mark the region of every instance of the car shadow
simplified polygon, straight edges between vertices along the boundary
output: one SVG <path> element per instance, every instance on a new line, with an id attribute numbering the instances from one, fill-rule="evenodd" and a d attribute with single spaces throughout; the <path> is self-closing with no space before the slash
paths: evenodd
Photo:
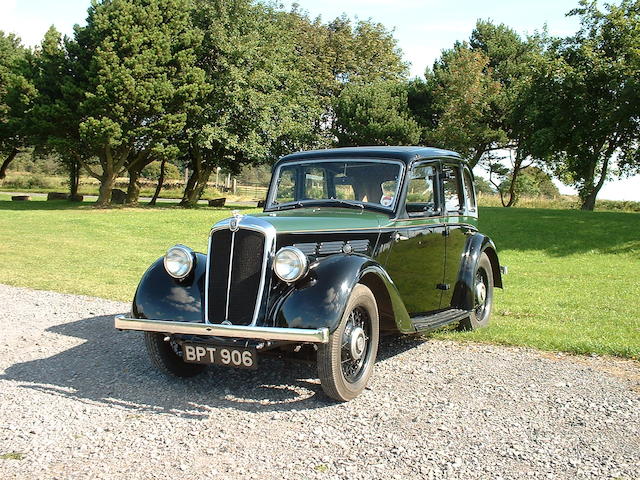
<path id="1" fill-rule="evenodd" d="M 283 411 L 322 408 L 335 403 L 323 394 L 317 376 L 315 362 L 295 355 L 261 355 L 257 370 L 230 369 L 216 366 L 210 366 L 204 374 L 188 379 L 169 378 L 158 371 L 149 363 L 141 332 L 119 332 L 113 329 L 113 316 L 96 316 L 48 328 L 47 332 L 84 339 L 84 342 L 48 357 L 14 364 L 8 367 L 0 379 L 20 382 L 21 387 L 70 398 L 92 404 L 96 402 L 135 412 L 167 413 L 190 418 L 207 418 L 213 408 L 234 408 L 245 411 Z M 386 337 L 381 339 L 378 361 L 384 361 L 423 343 L 424 339 L 413 337 Z"/>

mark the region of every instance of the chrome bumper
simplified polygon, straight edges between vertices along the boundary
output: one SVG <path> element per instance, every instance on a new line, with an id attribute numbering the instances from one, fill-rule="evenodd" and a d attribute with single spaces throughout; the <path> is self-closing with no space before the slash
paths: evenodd
<path id="1" fill-rule="evenodd" d="M 182 334 L 204 336 L 241 338 L 268 340 L 276 340 L 298 342 L 321 343 L 327 343 L 329 339 L 329 328 L 309 329 L 248 326 L 197 323 L 129 318 L 123 315 L 117 315 L 115 319 L 115 328 L 121 330 L 131 330 L 155 332 L 169 334 Z"/>

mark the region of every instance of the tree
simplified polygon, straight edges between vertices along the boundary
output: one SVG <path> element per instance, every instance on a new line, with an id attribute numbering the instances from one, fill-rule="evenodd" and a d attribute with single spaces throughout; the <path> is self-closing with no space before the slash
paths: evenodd
<path id="1" fill-rule="evenodd" d="M 173 158 L 179 153 L 175 140 L 186 123 L 186 110 L 203 85 L 204 73 L 195 66 L 195 50 L 201 39 L 190 23 L 190 0 L 104 0 L 92 4 L 88 11 L 87 26 L 75 28 L 75 40 L 68 45 L 71 66 L 68 89 L 82 94 L 78 108 L 78 136 L 83 149 L 98 158 L 100 169 L 96 169 L 85 157 L 80 161 L 89 174 L 100 180 L 98 206 L 108 206 L 115 179 L 126 171 L 133 175 L 128 201 L 137 199 L 136 178 L 149 159 Z"/>
<path id="2" fill-rule="evenodd" d="M 78 124 L 80 120 L 78 113 L 78 106 L 83 98 L 81 92 L 74 88 L 70 80 L 72 76 L 70 71 L 71 65 L 66 45 L 61 35 L 54 27 L 50 27 L 40 44 L 31 55 L 31 80 L 36 91 L 29 114 L 28 135 L 31 143 L 34 147 L 34 155 L 43 157 L 53 153 L 59 158 L 69 175 L 70 198 L 76 199 L 78 194 L 81 160 L 87 158 L 78 136 Z"/>
<path id="3" fill-rule="evenodd" d="M 35 90 L 29 79 L 29 73 L 28 50 L 23 47 L 16 36 L 0 31 L 0 153 L 4 157 L 0 166 L 0 180 L 5 178 L 8 167 L 20 151 L 28 142 L 26 132 L 26 127 L 28 120 L 28 112 L 35 94 Z"/>
<path id="4" fill-rule="evenodd" d="M 257 164 L 272 159 L 284 149 L 292 148 L 311 128 L 314 118 L 320 114 L 317 103 L 296 67 L 295 40 L 291 32 L 281 29 L 275 12 L 268 7 L 245 0 L 233 2 L 196 0 L 192 11 L 193 23 L 203 32 L 203 41 L 197 52 L 198 65 L 205 73 L 205 83 L 193 108 L 189 111 L 188 120 L 182 134 L 182 143 L 185 160 L 191 171 L 181 202 L 181 206 L 192 206 L 199 200 L 212 172 L 219 166 L 237 174 L 244 165 Z"/>
<path id="5" fill-rule="evenodd" d="M 310 94 L 318 101 L 320 113 L 313 122 L 312 136 L 308 138 L 310 146 L 327 146 L 333 143 L 333 131 L 335 118 L 334 105 L 344 88 L 351 84 L 363 85 L 378 81 L 396 80 L 400 81 L 405 79 L 408 70 L 407 65 L 402 59 L 402 54 L 392 33 L 381 24 L 368 21 L 353 22 L 344 15 L 325 24 L 318 18 L 311 20 L 307 14 L 295 7 L 291 12 L 284 12 L 279 15 L 283 30 L 293 32 L 295 36 L 296 65 L 310 89 Z"/>
<path id="6" fill-rule="evenodd" d="M 498 97 L 501 93 L 501 84 L 492 77 L 488 56 L 480 51 L 471 49 L 467 44 L 460 44 L 450 51 L 444 52 L 441 60 L 437 61 L 433 70 L 428 70 L 425 74 L 427 88 L 433 92 L 433 99 L 431 103 L 437 122 L 434 129 L 426 131 L 424 135 L 427 143 L 458 151 L 467 157 L 472 168 L 477 164 L 486 152 L 503 146 L 508 140 L 503 127 L 496 122 L 494 104 L 498 103 Z"/>
<path id="7" fill-rule="evenodd" d="M 418 144 L 420 137 L 420 128 L 416 122 L 411 116 L 407 106 L 407 84 L 394 81 L 384 81 L 365 85 L 353 84 L 346 86 L 338 98 L 334 108 L 336 117 L 334 129 L 338 146 L 379 145 L 409 145 Z"/>
<path id="8" fill-rule="evenodd" d="M 537 68 L 531 100 L 536 109 L 530 120 L 535 130 L 530 141 L 532 150 L 554 162 L 558 174 L 578 189 L 582 210 L 593 210 L 599 192 L 608 177 L 636 171 L 640 168 L 640 153 L 638 148 L 640 133 L 640 1 L 623 0 L 618 6 L 607 4 L 604 12 L 599 10 L 595 1 L 582 0 L 579 7 L 569 14 L 581 17 L 581 28 L 576 35 L 553 42 L 544 60 Z"/>

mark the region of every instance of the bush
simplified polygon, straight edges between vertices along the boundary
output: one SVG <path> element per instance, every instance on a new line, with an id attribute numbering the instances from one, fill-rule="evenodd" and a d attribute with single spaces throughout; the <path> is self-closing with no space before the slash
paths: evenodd
<path id="1" fill-rule="evenodd" d="M 62 187 L 60 180 L 46 176 L 42 174 L 22 174 L 18 175 L 13 175 L 6 178 L 3 183 L 3 186 L 7 188 L 18 189 L 52 189 Z"/>

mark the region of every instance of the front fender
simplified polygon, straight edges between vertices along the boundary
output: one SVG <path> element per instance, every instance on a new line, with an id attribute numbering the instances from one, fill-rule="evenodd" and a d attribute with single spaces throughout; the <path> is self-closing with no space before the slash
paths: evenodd
<path id="1" fill-rule="evenodd" d="M 145 273 L 141 279 L 135 294 L 132 307 L 133 318 L 180 321 L 187 322 L 204 322 L 203 306 L 204 302 L 206 263 L 206 254 L 196 253 L 194 269 L 185 279 L 177 280 L 170 276 L 166 271 L 163 264 L 163 256 L 154 262 Z"/>
<path id="2" fill-rule="evenodd" d="M 492 240 L 484 234 L 476 233 L 468 238 L 462 258 L 459 274 L 452 299 L 452 306 L 458 308 L 468 310 L 472 310 L 474 306 L 474 295 L 473 291 L 475 270 L 478 262 L 482 253 L 486 252 L 492 266 L 494 286 L 499 288 L 503 287 L 501 272 L 496 248 Z"/>
<path id="3" fill-rule="evenodd" d="M 386 312 L 391 309 L 398 328 L 403 331 L 407 328 L 409 316 L 392 281 L 381 265 L 365 256 L 341 254 L 324 258 L 311 268 L 306 278 L 291 289 L 274 305 L 273 312 L 276 326 L 292 328 L 315 328 L 328 327 L 331 333 L 338 327 L 353 288 L 362 280 L 367 279 L 364 283 L 372 282 L 371 288 L 380 307 L 380 301 L 385 302 Z M 373 286 L 378 284 L 379 288 Z"/>

